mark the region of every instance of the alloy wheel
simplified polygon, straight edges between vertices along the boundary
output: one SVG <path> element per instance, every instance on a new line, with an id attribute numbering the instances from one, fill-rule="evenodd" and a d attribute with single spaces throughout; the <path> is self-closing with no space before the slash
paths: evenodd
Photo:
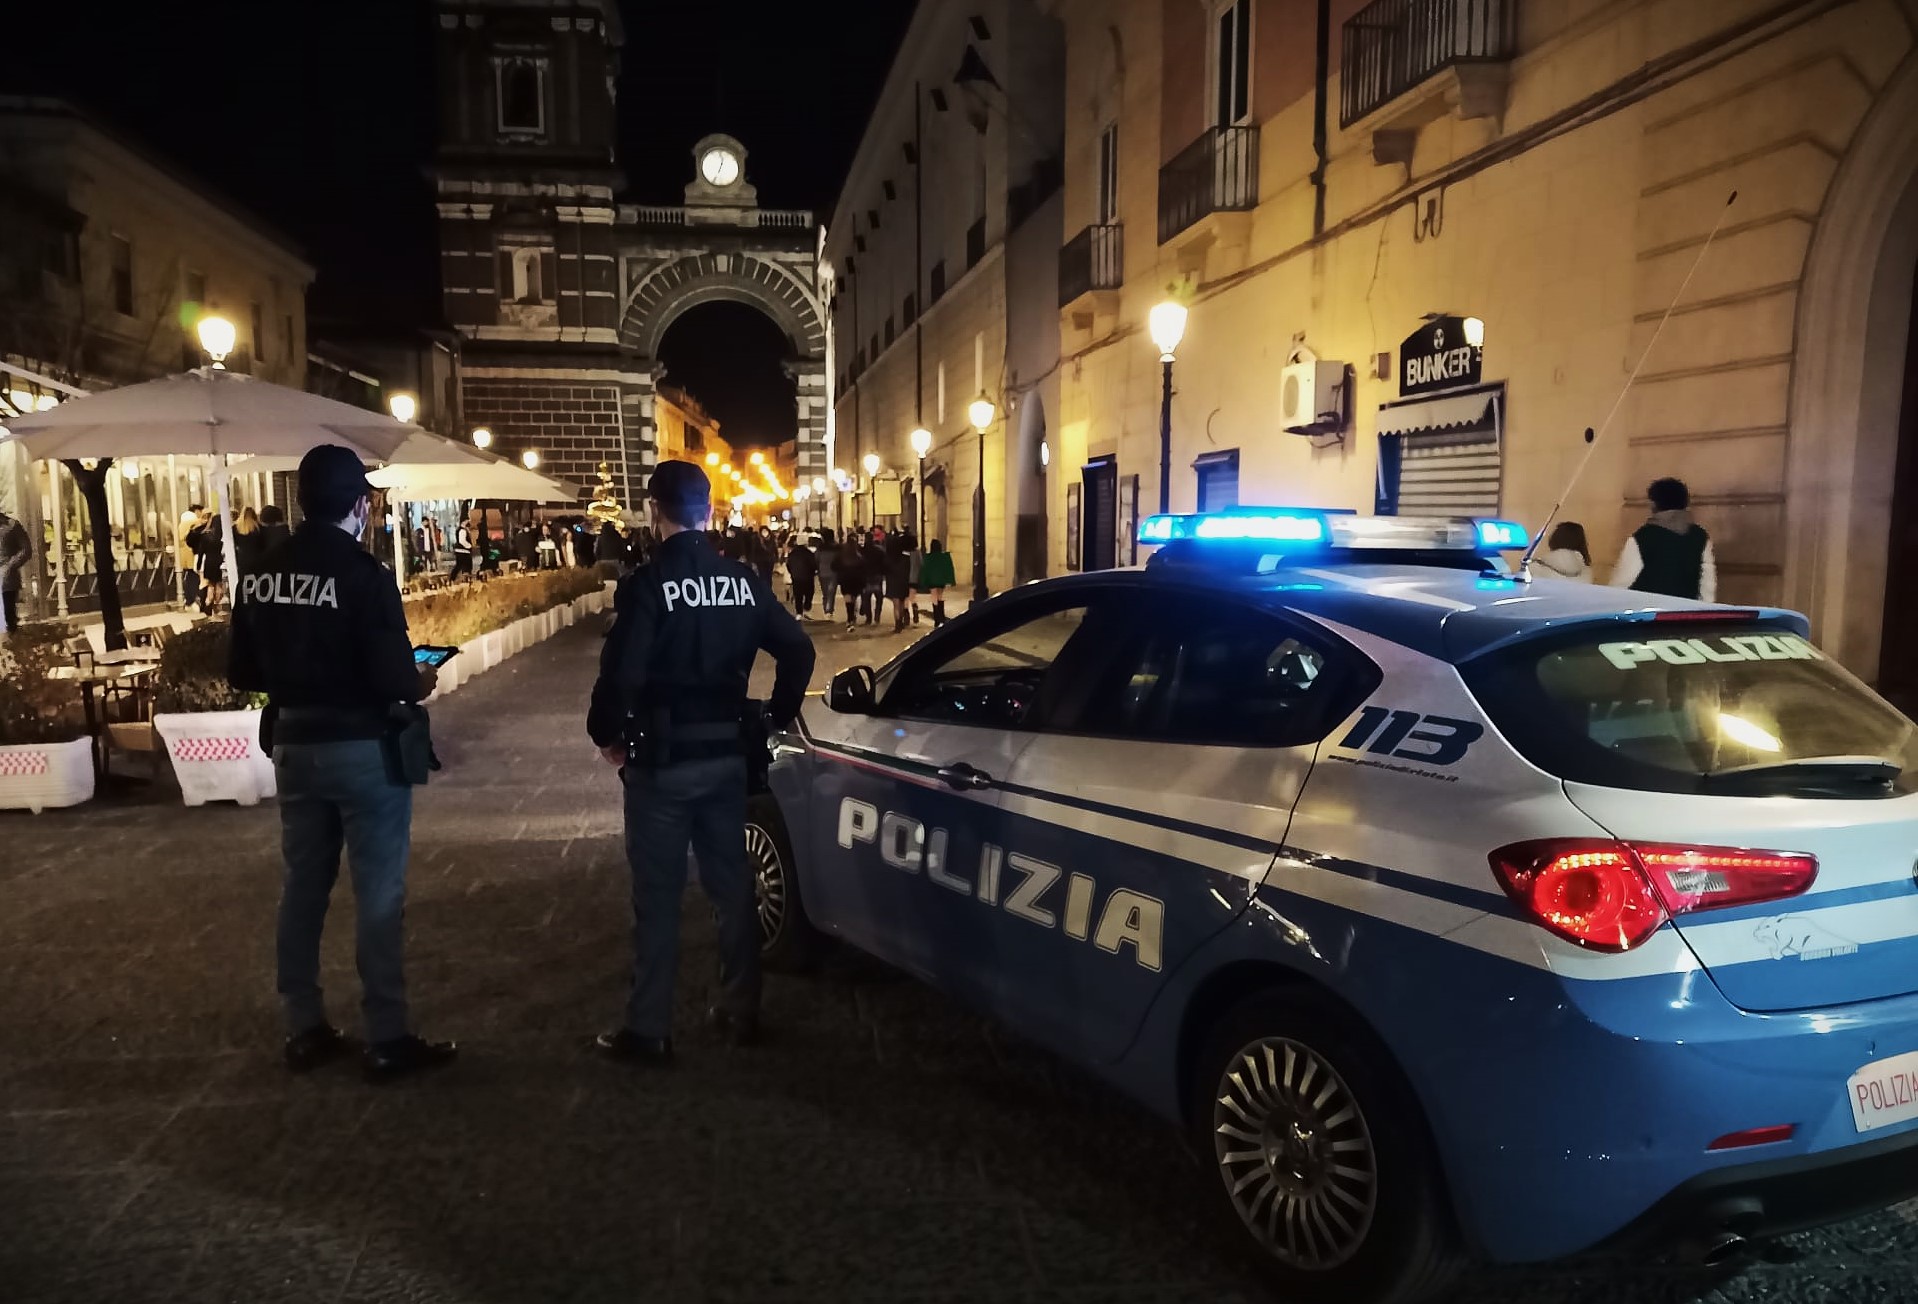
<path id="1" fill-rule="evenodd" d="M 1326 1272 L 1348 1262 L 1363 1247 L 1377 1208 L 1378 1167 L 1373 1138 L 1357 1100 L 1332 1066 L 1312 1048 L 1286 1038 L 1266 1037 L 1244 1046 L 1225 1066 L 1215 1093 L 1213 1128 L 1219 1174 L 1242 1221 L 1269 1253 L 1288 1266 L 1304 1272 Z"/>
<path id="2" fill-rule="evenodd" d="M 747 824 L 745 832 L 747 849 L 754 876 L 757 914 L 764 944 L 770 944 L 777 938 L 785 924 L 787 912 L 787 895 L 784 868 L 775 842 L 768 831 L 756 824 Z"/>

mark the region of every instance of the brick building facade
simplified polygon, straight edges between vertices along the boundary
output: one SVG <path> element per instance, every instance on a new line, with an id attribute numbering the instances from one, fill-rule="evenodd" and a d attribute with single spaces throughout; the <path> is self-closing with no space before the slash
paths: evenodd
<path id="1" fill-rule="evenodd" d="M 637 502 L 658 455 L 655 404 L 658 343 L 681 312 L 716 299 L 750 304 L 776 322 L 789 340 L 801 464 L 825 471 L 829 430 L 824 315 L 815 284 L 817 236 L 811 213 L 762 209 L 746 176 L 744 146 L 725 137 L 709 137 L 695 152 L 697 171 L 682 208 L 618 204 L 623 179 L 615 161 L 618 58 L 624 39 L 618 5 L 610 0 L 438 0 L 441 143 L 435 169 L 445 315 L 464 338 L 463 412 L 467 424 L 491 429 L 497 450 L 514 458 L 536 451 L 545 471 L 588 490 L 602 462 L 610 467 L 622 502 Z"/>

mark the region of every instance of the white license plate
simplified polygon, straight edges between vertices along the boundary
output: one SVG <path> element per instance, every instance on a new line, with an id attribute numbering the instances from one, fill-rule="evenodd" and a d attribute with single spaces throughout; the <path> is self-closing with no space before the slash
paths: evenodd
<path id="1" fill-rule="evenodd" d="M 1911 1052 L 1865 1066 L 1849 1078 L 1848 1089 L 1856 1130 L 1863 1132 L 1918 1119 L 1918 1052 Z"/>

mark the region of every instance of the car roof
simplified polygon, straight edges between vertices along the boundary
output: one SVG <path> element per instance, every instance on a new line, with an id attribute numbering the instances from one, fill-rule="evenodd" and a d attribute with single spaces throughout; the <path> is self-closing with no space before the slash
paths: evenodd
<path id="1" fill-rule="evenodd" d="M 1560 579 L 1521 579 L 1438 565 L 1302 559 L 1256 575 L 1198 564 L 1154 566 L 1048 581 L 1048 586 L 1099 582 L 1099 576 L 1125 575 L 1149 584 L 1236 594 L 1272 608 L 1296 611 L 1351 628 L 1449 662 L 1462 663 L 1527 639 L 1583 624 L 1645 622 L 1665 613 L 1744 612 L 1756 620 L 1783 622 L 1808 635 L 1809 623 L 1796 613 L 1770 607 L 1734 607 Z"/>

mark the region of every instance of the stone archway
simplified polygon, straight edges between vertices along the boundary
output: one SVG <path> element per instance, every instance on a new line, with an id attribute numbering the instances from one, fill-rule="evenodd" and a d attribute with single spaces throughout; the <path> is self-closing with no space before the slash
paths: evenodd
<path id="1" fill-rule="evenodd" d="M 1824 646 L 1863 678 L 1878 678 L 1907 336 L 1912 316 L 1913 271 L 1918 262 L 1918 132 L 1918 55 L 1907 58 L 1857 132 L 1827 191 L 1806 261 L 1797 316 L 1796 357 L 1791 389 L 1788 476 L 1786 601 L 1811 615 Z"/>
<path id="2" fill-rule="evenodd" d="M 690 226 L 654 237 L 647 249 L 628 254 L 628 289 L 622 305 L 621 344 L 634 356 L 645 381 L 632 399 L 645 447 L 656 448 L 652 390 L 661 340 L 678 318 L 695 307 L 714 302 L 740 303 L 758 309 L 780 329 L 791 348 L 787 365 L 796 383 L 797 475 L 804 482 L 827 472 L 826 431 L 828 405 L 825 311 L 812 286 L 816 265 L 811 228 L 768 230 L 760 248 L 752 248 L 752 231 L 726 225 L 715 229 Z"/>

